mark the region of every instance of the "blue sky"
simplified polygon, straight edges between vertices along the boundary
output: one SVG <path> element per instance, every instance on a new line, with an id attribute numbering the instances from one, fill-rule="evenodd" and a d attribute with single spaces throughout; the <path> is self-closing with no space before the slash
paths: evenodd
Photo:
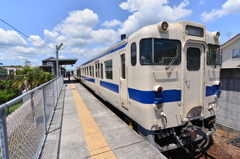
<path id="1" fill-rule="evenodd" d="M 64 48 L 59 51 L 59 58 L 78 58 L 76 65 L 79 65 L 119 41 L 121 33 L 126 33 L 128 36 L 135 31 L 146 25 L 155 24 L 161 21 L 173 22 L 177 22 L 181 20 L 189 20 L 205 24 L 208 31 L 219 31 L 221 34 L 221 42 L 223 43 L 240 32 L 240 0 L 147 0 L 56 0 L 0 0 L 0 62 L 4 65 L 24 65 L 24 61 L 29 60 L 32 66 L 41 65 L 41 61 L 47 58 L 56 56 L 55 51 L 56 46 L 64 42 Z M 32 41 L 1 21 L 2 20 L 6 22 L 32 39 L 38 42 L 38 43 Z"/>

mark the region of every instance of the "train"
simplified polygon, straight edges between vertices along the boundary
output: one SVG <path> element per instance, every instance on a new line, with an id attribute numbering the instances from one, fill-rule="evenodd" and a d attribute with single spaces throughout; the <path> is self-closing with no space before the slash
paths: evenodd
<path id="1" fill-rule="evenodd" d="M 110 47 L 96 56 L 80 65 L 75 72 L 75 78 L 79 80 L 90 89 L 98 96 L 109 103 L 122 113 L 123 113 L 128 120 L 128 124 L 149 142 L 157 149 L 162 152 L 181 147 L 189 152 L 189 147 L 193 147 L 196 152 L 207 148 L 212 140 L 212 135 L 216 130 L 216 113 L 221 92 L 220 69 L 221 62 L 220 43 L 220 33 L 217 31 L 211 32 L 206 29 L 206 25 L 190 21 L 183 20 L 175 23 L 170 23 L 163 21 L 152 25 L 146 26 L 126 37 L 126 33 L 121 35 L 121 41 Z M 192 145 L 198 142 L 196 147 Z"/>

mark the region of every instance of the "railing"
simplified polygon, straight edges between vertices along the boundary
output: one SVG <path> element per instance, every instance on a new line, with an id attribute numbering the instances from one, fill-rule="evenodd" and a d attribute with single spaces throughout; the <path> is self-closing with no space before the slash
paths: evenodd
<path id="1" fill-rule="evenodd" d="M 38 158 L 40 154 L 53 116 L 54 110 L 62 88 L 63 84 L 63 78 L 64 77 L 60 76 L 14 99 L 4 104 L 0 105 L 0 158 L 6 159 L 13 158 Z M 14 112 L 6 117 L 6 109 L 12 107 L 21 105 Z"/>

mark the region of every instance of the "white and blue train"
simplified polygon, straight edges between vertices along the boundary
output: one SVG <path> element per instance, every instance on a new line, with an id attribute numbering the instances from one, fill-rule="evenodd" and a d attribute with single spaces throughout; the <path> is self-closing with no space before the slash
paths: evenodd
<path id="1" fill-rule="evenodd" d="M 212 135 L 215 131 L 215 124 L 216 112 L 218 108 L 218 100 L 221 92 L 220 88 L 222 83 L 219 81 L 220 75 L 220 66 L 221 62 L 219 32 L 208 32 L 205 25 L 189 21 L 182 21 L 175 23 L 168 23 L 163 21 L 154 25 L 146 26 L 132 34 L 127 38 L 123 35 L 121 41 L 95 57 L 84 63 L 78 68 L 76 77 L 84 84 L 92 90 L 100 97 L 111 104 L 123 113 L 138 132 L 155 147 L 161 151 L 165 151 L 179 147 L 186 149 L 184 146 L 200 140 L 199 149 L 205 148 L 209 143 Z"/>

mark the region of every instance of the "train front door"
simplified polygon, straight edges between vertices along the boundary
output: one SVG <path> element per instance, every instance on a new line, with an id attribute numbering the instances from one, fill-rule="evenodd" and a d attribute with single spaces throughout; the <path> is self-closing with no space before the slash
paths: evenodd
<path id="1" fill-rule="evenodd" d="M 203 90 L 204 84 L 203 86 L 204 79 L 203 81 L 204 75 L 204 46 L 199 44 L 200 45 L 192 44 L 188 44 L 185 48 L 184 52 L 185 54 L 184 59 L 185 63 L 183 76 L 183 117 L 188 119 L 197 117 L 201 116 L 201 115 L 203 111 Z"/>
<path id="2" fill-rule="evenodd" d="M 120 69 L 119 73 L 120 81 L 119 85 L 120 97 L 120 103 L 122 107 L 128 110 L 128 90 L 127 86 L 128 88 L 127 79 L 127 69 L 125 59 L 125 53 L 120 53 L 120 60 L 121 58 L 120 65 Z"/>

